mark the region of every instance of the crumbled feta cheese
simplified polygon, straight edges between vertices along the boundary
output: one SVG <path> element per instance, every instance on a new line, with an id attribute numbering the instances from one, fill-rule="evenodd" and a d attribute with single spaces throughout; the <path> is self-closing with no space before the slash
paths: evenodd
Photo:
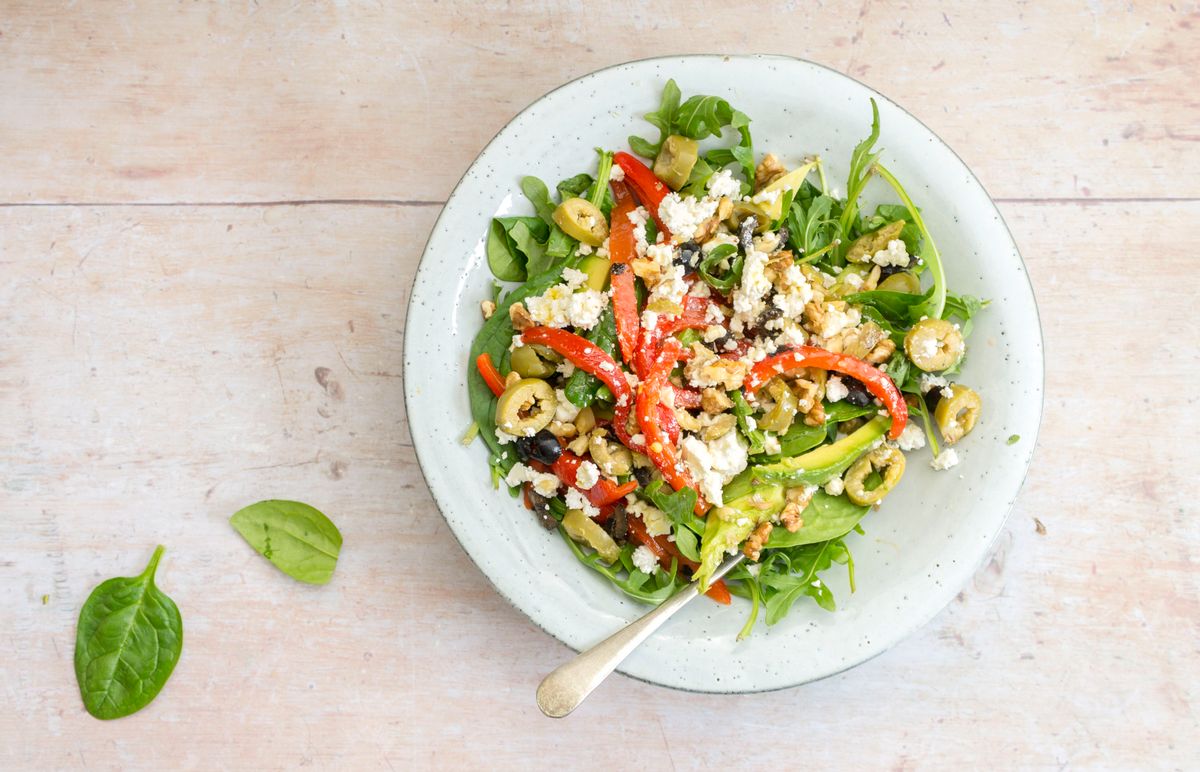
<path id="1" fill-rule="evenodd" d="M 707 197 L 701 199 L 672 192 L 665 197 L 659 205 L 658 214 L 666 228 L 670 231 L 675 242 L 683 242 L 692 238 L 698 226 L 715 213 L 718 203 L 715 198 Z"/>
<path id="2" fill-rule="evenodd" d="M 734 313 L 730 327 L 736 332 L 741 332 L 747 323 L 751 323 L 763 312 L 765 305 L 763 298 L 771 290 L 771 283 L 764 273 L 769 259 L 766 253 L 752 249 L 745 257 L 741 284 L 733 291 L 732 302 Z"/>
<path id="3" fill-rule="evenodd" d="M 703 281 L 696 281 L 693 285 L 688 294 L 695 297 L 702 298 L 707 298 L 711 297 L 711 290 L 708 284 Z"/>
<path id="4" fill-rule="evenodd" d="M 718 506 L 723 504 L 722 491 L 724 484 L 747 467 L 748 459 L 747 446 L 739 432 L 731 431 L 707 444 L 693 436 L 686 437 L 681 444 L 684 461 L 705 498 L 711 503 Z"/>
<path id="5" fill-rule="evenodd" d="M 536 323 L 557 328 L 565 327 L 569 325 L 579 329 L 590 329 L 596 325 L 606 305 L 606 293 L 590 289 L 575 291 L 575 287 L 588 277 L 583 272 L 568 268 L 564 272 L 567 283 L 551 286 L 541 295 L 527 298 L 525 304 L 530 316 Z"/>
<path id="6" fill-rule="evenodd" d="M 769 205 L 774 203 L 778 199 L 781 194 L 782 190 L 774 190 L 770 191 L 763 191 L 758 193 L 751 198 L 751 203 Z"/>
<path id="7" fill-rule="evenodd" d="M 599 468 L 592 461 L 584 461 L 577 467 L 575 486 L 584 490 L 589 490 L 596 485 L 600 478 Z"/>
<path id="8" fill-rule="evenodd" d="M 555 495 L 559 487 L 559 479 L 553 474 L 539 472 L 521 463 L 517 463 L 510 470 L 504 479 L 507 485 L 515 487 L 527 482 L 531 483 L 534 490 L 539 494 L 547 497 Z"/>
<path id="9" fill-rule="evenodd" d="M 844 275 L 843 280 L 846 286 L 852 289 L 857 289 L 861 287 L 864 281 L 862 276 L 855 272 L 849 272 Z"/>
<path id="10" fill-rule="evenodd" d="M 908 266 L 910 258 L 903 241 L 899 239 L 894 239 L 889 241 L 886 249 L 875 252 L 870 261 L 882 267 L 893 266 Z"/>
<path id="11" fill-rule="evenodd" d="M 609 251 L 610 241 L 608 237 L 606 237 L 601 246 L 595 249 L 595 254 L 599 257 L 609 257 Z"/>
<path id="12" fill-rule="evenodd" d="M 825 493 L 831 496 L 840 496 L 844 491 L 844 482 L 843 478 L 839 476 L 835 476 L 826 483 L 824 487 Z"/>
<path id="13" fill-rule="evenodd" d="M 625 174 L 623 168 L 616 164 L 612 165 L 610 173 L 610 181 L 623 181 L 625 178 Z"/>
<path id="14" fill-rule="evenodd" d="M 717 247 L 725 244 L 737 246 L 740 243 L 737 235 L 729 233 L 718 232 L 701 246 L 701 251 L 706 254 L 710 252 Z"/>
<path id="15" fill-rule="evenodd" d="M 710 177 L 706 185 L 710 196 L 716 198 L 727 197 L 734 198 L 738 197 L 741 191 L 741 183 L 732 177 L 732 173 L 727 169 L 716 172 Z"/>
<path id="16" fill-rule="evenodd" d="M 792 265 L 784 273 L 781 283 L 782 291 L 778 291 L 773 298 L 773 304 L 781 310 L 785 318 L 792 319 L 799 319 L 806 304 L 813 300 L 813 291 L 797 265 Z"/>
<path id="17" fill-rule="evenodd" d="M 944 448 L 941 453 L 930 461 L 931 468 L 938 470 L 946 470 L 955 466 L 960 462 L 956 451 L 951 448 Z"/>
<path id="18" fill-rule="evenodd" d="M 641 316 L 641 325 L 643 329 L 653 329 L 657 324 L 659 313 L 646 309 Z"/>
<path id="19" fill-rule="evenodd" d="M 649 535 L 653 537 L 671 534 L 671 522 L 667 515 L 656 507 L 637 498 L 633 503 L 627 504 L 627 512 L 637 515 L 643 522 Z"/>
<path id="20" fill-rule="evenodd" d="M 706 311 L 705 321 L 710 324 L 720 324 L 725 321 L 725 317 L 719 306 L 714 303 L 710 303 Z"/>
<path id="21" fill-rule="evenodd" d="M 675 253 L 675 248 L 668 244 L 656 244 L 648 246 L 645 252 L 646 259 L 654 260 L 661 272 L 671 267 L 674 261 Z"/>
<path id="22" fill-rule="evenodd" d="M 917 450 L 925 447 L 926 443 L 925 435 L 923 431 L 916 423 L 909 422 L 899 436 L 896 441 L 899 448 L 905 451 Z"/>
<path id="23" fill-rule="evenodd" d="M 673 264 L 662 270 L 660 280 L 654 287 L 647 299 L 647 305 L 653 305 L 656 299 L 681 306 L 688 289 L 688 285 L 684 278 L 684 266 Z M 650 247 L 654 249 L 659 247 Z"/>
<path id="24" fill-rule="evenodd" d="M 563 270 L 562 276 L 568 288 L 574 289 L 584 284 L 588 280 L 588 275 L 584 272 L 575 268 L 568 267 Z"/>
<path id="25" fill-rule="evenodd" d="M 639 207 L 627 213 L 627 217 L 633 225 L 633 230 L 635 238 L 635 248 L 638 255 L 645 255 L 648 247 L 646 235 L 646 230 L 649 214 L 647 210 L 643 207 Z"/>
<path id="26" fill-rule="evenodd" d="M 495 430 L 496 437 L 499 444 L 507 444 L 512 442 L 517 438 L 514 436 L 504 431 L 498 426 Z"/>
<path id="27" fill-rule="evenodd" d="M 575 509 L 582 510 L 587 517 L 594 517 L 599 515 L 599 509 L 593 505 L 576 488 L 568 487 L 565 497 L 566 505 L 568 509 Z"/>
<path id="28" fill-rule="evenodd" d="M 556 371 L 564 377 L 569 377 L 575 372 L 575 366 L 570 362 L 565 360 L 556 366 Z"/>
<path id="29" fill-rule="evenodd" d="M 763 441 L 763 449 L 765 453 L 772 455 L 781 454 L 781 443 L 776 435 L 768 432 L 764 434 Z"/>
<path id="30" fill-rule="evenodd" d="M 637 570 L 647 574 L 653 574 L 659 567 L 659 562 L 654 552 L 644 545 L 639 545 L 633 552 L 631 556 L 632 563 Z"/>
<path id="31" fill-rule="evenodd" d="M 837 402 L 846 398 L 849 394 L 849 390 L 839 376 L 830 376 L 827 381 L 826 386 L 826 399 L 831 402 Z"/>
<path id="32" fill-rule="evenodd" d="M 590 255 L 594 252 L 594 248 L 592 246 L 585 243 L 580 243 L 578 246 L 578 253 L 585 256 Z"/>
<path id="33" fill-rule="evenodd" d="M 825 313 L 818 333 L 826 339 L 831 338 L 846 329 L 856 326 L 861 320 L 861 314 L 858 309 L 851 307 L 844 311 L 831 303 L 825 302 Z"/>
<path id="34" fill-rule="evenodd" d="M 724 327 L 720 325 L 710 325 L 704 330 L 703 337 L 704 342 L 709 343 L 713 342 L 723 337 L 727 333 Z"/>
<path id="35" fill-rule="evenodd" d="M 919 378 L 919 388 L 922 394 L 924 394 L 935 388 L 946 388 L 949 384 L 948 380 L 941 376 L 928 373 L 922 373 Z"/>
<path id="36" fill-rule="evenodd" d="M 581 409 L 568 400 L 563 389 L 556 389 L 557 404 L 555 412 L 554 420 L 566 423 L 574 422 Z"/>

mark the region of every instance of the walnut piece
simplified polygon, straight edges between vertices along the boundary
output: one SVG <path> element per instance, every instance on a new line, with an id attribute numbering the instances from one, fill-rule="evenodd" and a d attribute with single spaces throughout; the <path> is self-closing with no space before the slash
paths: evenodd
<path id="1" fill-rule="evenodd" d="M 701 406 L 704 411 L 711 414 L 718 414 L 730 409 L 733 407 L 733 403 L 725 391 L 714 387 L 710 387 L 703 390 L 701 396 Z"/>
<path id="2" fill-rule="evenodd" d="M 522 303 L 516 302 L 509 307 L 509 315 L 515 331 L 520 332 L 535 326 L 534 320 Z"/>
<path id="3" fill-rule="evenodd" d="M 755 169 L 755 190 L 761 190 L 767 186 L 776 179 L 782 176 L 786 173 L 786 169 L 779 160 L 773 153 L 767 153 Z"/>
<path id="4" fill-rule="evenodd" d="M 495 302 L 491 300 L 483 300 L 481 303 L 481 310 L 483 318 L 485 321 L 490 319 L 494 314 L 497 307 Z"/>
<path id="5" fill-rule="evenodd" d="M 698 343 L 693 343 L 694 355 L 685 367 L 685 377 L 695 385 L 704 387 L 722 386 L 728 391 L 741 388 L 750 367 L 743 361 L 719 358 L 714 352 Z"/>
<path id="6" fill-rule="evenodd" d="M 785 494 L 787 502 L 781 514 L 780 520 L 786 529 L 793 533 L 803 526 L 802 513 L 811 501 L 816 490 L 815 486 L 811 487 L 788 488 Z"/>
<path id="7" fill-rule="evenodd" d="M 762 549 L 764 548 L 773 528 L 772 524 L 767 521 L 758 525 L 747 540 L 743 547 L 744 554 L 751 560 L 757 561 L 761 554 Z"/>

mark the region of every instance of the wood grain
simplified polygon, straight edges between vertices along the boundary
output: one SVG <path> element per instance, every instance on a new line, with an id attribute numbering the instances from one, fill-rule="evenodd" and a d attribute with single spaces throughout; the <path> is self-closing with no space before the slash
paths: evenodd
<path id="1" fill-rule="evenodd" d="M 0 626 L 0 758 L 5 768 L 363 769 L 700 767 L 929 768 L 993 767 L 1190 768 L 1200 753 L 1200 527 L 1194 445 L 1200 426 L 1195 310 L 1198 257 L 1189 231 L 1200 216 L 1200 173 L 1194 4 L 1115 6 L 1061 2 L 942 10 L 891 3 L 795 5 L 773 15 L 717 5 L 653 2 L 619 15 L 578 4 L 516 2 L 505 4 L 214 6 L 6 4 L 0 23 L 0 427 Z M 616 677 L 565 724 L 542 719 L 531 699 L 539 677 L 569 653 L 502 600 L 457 546 L 434 507 L 413 456 L 402 400 L 403 315 L 418 257 L 442 200 L 473 155 L 515 110 L 560 81 L 608 63 L 664 51 L 709 50 L 720 39 L 729 50 L 771 50 L 808 56 L 859 76 L 913 110 L 962 153 L 1001 202 L 1034 279 L 1047 341 L 1047 408 L 1034 468 L 993 556 L 945 612 L 908 640 L 856 670 L 799 689 L 738 698 L 683 694 Z M 102 724 L 82 711 L 71 665 L 77 609 L 99 579 L 140 571 L 156 542 L 167 546 L 159 581 L 185 613 L 185 652 L 170 682 L 152 706 L 131 718 Z M 320 589 L 285 581 L 230 531 L 227 516 L 250 500 L 298 493 L 336 518 L 347 540 L 334 582 Z M 333 200 L 344 204 L 266 205 L 245 202 Z"/>

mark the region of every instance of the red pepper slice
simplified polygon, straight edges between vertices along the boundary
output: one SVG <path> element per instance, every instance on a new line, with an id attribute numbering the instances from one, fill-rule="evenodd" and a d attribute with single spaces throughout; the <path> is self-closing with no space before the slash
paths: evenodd
<path id="1" fill-rule="evenodd" d="M 493 363 L 489 353 L 483 352 L 476 359 L 475 363 L 478 371 L 486 384 L 496 397 L 500 396 L 505 391 L 504 380 L 501 376 Z"/>
<path id="2" fill-rule="evenodd" d="M 635 242 L 632 223 L 627 216 L 635 207 L 635 202 L 627 187 L 622 182 L 612 182 L 615 202 L 611 215 L 610 238 L 611 282 L 614 314 L 618 340 L 623 360 L 632 366 L 640 332 L 640 325 L 634 275 L 628 264 L 635 256 Z"/>
<path id="3" fill-rule="evenodd" d="M 672 559 L 676 560 L 680 566 L 694 572 L 698 564 L 688 559 L 681 554 L 675 544 L 662 535 L 655 537 L 650 536 L 644 524 L 638 516 L 628 516 L 628 530 L 635 540 L 644 545 L 654 553 L 660 564 L 667 571 L 671 570 Z M 718 602 L 728 606 L 731 602 L 731 596 L 727 587 L 723 580 L 719 580 L 710 585 L 706 595 Z"/>
<path id="4" fill-rule="evenodd" d="M 677 408 L 686 409 L 695 409 L 700 407 L 702 402 L 702 397 L 700 392 L 694 389 L 689 389 L 673 386 L 674 394 L 674 403 Z"/>
<path id="5" fill-rule="evenodd" d="M 621 367 L 607 352 L 579 335 L 557 328 L 539 326 L 526 329 L 521 337 L 525 342 L 546 345 L 570 361 L 577 367 L 596 377 L 607 386 L 614 396 L 617 411 L 624 407 L 627 414 L 631 407 L 632 391 Z"/>
<path id="6" fill-rule="evenodd" d="M 674 364 L 683 354 L 681 344 L 675 338 L 668 338 L 638 389 L 636 412 L 638 423 L 645 438 L 645 453 L 676 491 L 684 487 L 696 488 L 688 472 L 682 466 L 677 449 L 661 424 L 659 411 L 661 390 L 669 383 L 668 376 Z M 698 515 L 703 515 L 708 506 L 698 494 L 695 509 Z"/>
<path id="7" fill-rule="evenodd" d="M 552 471 L 566 484 L 576 488 L 585 495 L 593 506 L 602 507 L 609 505 L 621 500 L 628 494 L 633 492 L 638 486 L 637 482 L 632 480 L 620 485 L 607 478 L 600 478 L 592 488 L 584 490 L 576 484 L 578 469 L 584 458 L 564 450 L 551 467 Z"/>
<path id="8" fill-rule="evenodd" d="M 862 382 L 870 393 L 879 399 L 891 414 L 892 422 L 889 433 L 890 439 L 896 439 L 904 429 L 908 418 L 907 406 L 901 392 L 887 374 L 863 360 L 844 354 L 831 352 L 817 347 L 807 346 L 798 346 L 785 353 L 765 359 L 754 365 L 745 381 L 745 389 L 752 394 L 776 375 L 803 367 L 814 367 L 844 373 Z"/>
<path id="9" fill-rule="evenodd" d="M 668 337 L 685 329 L 696 329 L 708 327 L 707 317 L 710 301 L 706 298 L 689 295 L 684 298 L 683 312 L 676 316 L 660 316 L 654 328 L 643 329 L 641 348 L 637 351 L 637 369 L 640 376 L 649 369 L 651 362 L 658 352 L 660 343 Z"/>
<path id="10" fill-rule="evenodd" d="M 654 173 L 639 160 L 630 154 L 622 151 L 614 154 L 613 161 L 625 172 L 625 181 L 650 213 L 666 241 L 670 241 L 672 234 L 660 218 L 658 211 L 662 201 L 671 191 L 669 187 L 654 175 Z"/>

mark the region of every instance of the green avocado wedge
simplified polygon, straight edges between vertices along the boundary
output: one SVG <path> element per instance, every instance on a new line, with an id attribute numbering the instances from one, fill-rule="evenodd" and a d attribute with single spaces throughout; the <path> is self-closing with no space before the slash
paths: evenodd
<path id="1" fill-rule="evenodd" d="M 752 486 L 757 483 L 773 483 L 787 486 L 812 485 L 822 485 L 843 472 L 877 441 L 882 438 L 890 426 L 890 417 L 878 416 L 846 437 L 830 444 L 821 446 L 805 454 L 783 459 L 774 463 L 755 467 L 751 470 L 750 481 Z"/>

